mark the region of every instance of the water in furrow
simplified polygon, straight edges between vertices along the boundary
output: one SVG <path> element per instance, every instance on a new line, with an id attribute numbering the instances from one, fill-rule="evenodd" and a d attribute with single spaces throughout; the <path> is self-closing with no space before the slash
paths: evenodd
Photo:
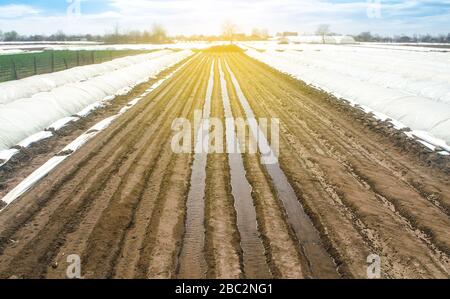
<path id="1" fill-rule="evenodd" d="M 257 138 L 258 147 L 261 153 L 261 162 L 264 164 L 277 192 L 277 194 L 284 207 L 288 222 L 292 228 L 298 241 L 302 251 L 305 256 L 312 277 L 319 278 L 338 277 L 335 263 L 324 247 L 319 234 L 296 195 L 286 176 L 279 165 L 276 154 L 269 144 L 268 140 L 258 125 L 255 115 L 236 78 L 226 61 L 225 64 L 240 103 L 244 110 L 249 126 L 253 138 Z"/>
<path id="2" fill-rule="evenodd" d="M 253 203 L 252 192 L 252 188 L 247 179 L 242 156 L 237 149 L 240 149 L 240 142 L 236 136 L 234 119 L 227 89 L 227 85 L 221 64 L 219 61 L 219 67 L 222 97 L 224 111 L 226 123 L 226 140 L 228 157 L 230 169 L 232 193 L 237 216 L 237 225 L 239 230 L 243 255 L 244 276 L 255 278 L 270 278 L 271 274 L 266 261 L 265 252 L 258 229 L 255 207 Z"/>
<path id="3" fill-rule="evenodd" d="M 208 83 L 205 101 L 199 128 L 196 134 L 195 152 L 190 183 L 190 189 L 188 194 L 184 237 L 179 259 L 178 277 L 183 278 L 197 279 L 205 277 L 207 270 L 207 266 L 204 249 L 205 243 L 205 229 L 204 225 L 205 217 L 205 201 L 206 169 L 208 157 L 208 149 L 203 147 L 209 145 L 209 120 L 211 112 L 211 101 L 214 84 L 214 66 L 215 62 L 213 61 L 211 67 L 210 77 Z"/>

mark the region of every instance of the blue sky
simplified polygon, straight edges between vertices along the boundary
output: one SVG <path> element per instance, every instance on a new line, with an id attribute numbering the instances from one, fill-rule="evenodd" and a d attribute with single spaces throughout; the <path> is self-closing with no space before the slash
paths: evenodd
<path id="1" fill-rule="evenodd" d="M 46 34 L 61 30 L 70 33 L 102 33 L 111 32 L 117 23 L 122 30 L 149 29 L 153 23 L 162 23 L 171 34 L 188 34 L 192 33 L 215 34 L 220 32 L 221 24 L 227 20 L 231 20 L 237 24 L 241 31 L 249 32 L 253 27 L 268 28 L 271 33 L 287 30 L 310 33 L 321 23 L 329 23 L 334 32 L 352 34 L 367 31 L 383 34 L 403 34 L 446 33 L 450 32 L 450 0 L 294 0 L 112 0 L 0 0 L 0 30 L 4 31 L 15 30 L 23 34 Z M 80 1 L 81 14 L 68 14 L 68 7 L 77 8 L 72 1 Z"/>

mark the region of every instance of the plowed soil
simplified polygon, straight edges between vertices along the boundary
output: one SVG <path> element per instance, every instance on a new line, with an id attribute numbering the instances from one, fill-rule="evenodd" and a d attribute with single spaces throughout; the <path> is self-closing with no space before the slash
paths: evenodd
<path id="1" fill-rule="evenodd" d="M 368 256 L 375 254 L 381 257 L 382 278 L 450 278 L 450 184 L 447 158 L 426 158 L 433 155 L 409 144 L 400 134 L 325 93 L 315 90 L 252 59 L 241 52 L 222 52 L 218 49 L 194 56 L 169 79 L 63 163 L 24 195 L 0 213 L 0 278 L 66 278 L 68 255 L 80 255 L 82 278 L 367 278 Z M 224 91 L 225 86 L 233 116 L 246 118 L 246 114 L 231 76 L 236 79 L 256 118 L 278 118 L 280 122 L 280 164 L 270 166 L 262 164 L 259 154 L 244 153 L 237 158 L 227 154 L 208 154 L 205 163 L 195 162 L 196 154 L 177 154 L 172 151 L 172 122 L 177 118 L 193 119 L 195 110 L 203 109 L 212 68 L 211 116 L 221 118 L 225 126 Z M 201 186 L 191 184 L 191 174 L 201 170 L 199 177 Z M 233 176 L 250 189 L 237 190 Z M 223 144 L 227 141 L 223 131 Z"/>

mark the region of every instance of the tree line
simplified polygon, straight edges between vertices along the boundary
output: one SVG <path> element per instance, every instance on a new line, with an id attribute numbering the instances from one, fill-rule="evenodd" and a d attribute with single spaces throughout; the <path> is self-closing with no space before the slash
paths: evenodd
<path id="1" fill-rule="evenodd" d="M 122 32 L 117 24 L 112 32 L 101 35 L 82 34 L 78 35 L 71 35 L 65 34 L 62 30 L 50 35 L 21 35 L 15 31 L 3 32 L 0 29 L 0 41 L 7 42 L 36 42 L 49 41 L 53 42 L 78 41 L 103 42 L 108 44 L 129 43 L 170 43 L 172 38 L 169 38 L 167 32 L 163 26 L 158 24 L 154 24 L 151 30 L 139 31 L 133 31 Z"/>
<path id="2" fill-rule="evenodd" d="M 21 35 L 15 31 L 5 32 L 4 34 L 0 29 L 0 41 L 7 42 L 39 42 L 48 41 L 52 42 L 77 41 L 102 42 L 109 44 L 115 44 L 152 43 L 156 44 L 169 43 L 176 41 L 209 41 L 234 40 L 244 41 L 259 40 L 266 40 L 270 37 L 268 29 L 254 28 L 249 35 L 239 32 L 238 27 L 232 23 L 224 23 L 221 35 L 178 35 L 169 37 L 166 30 L 162 25 L 156 24 L 149 30 L 142 31 L 134 30 L 123 32 L 117 24 L 112 31 L 104 35 L 93 35 L 89 34 L 81 35 L 66 35 L 63 31 L 59 31 L 51 35 Z"/>
<path id="3" fill-rule="evenodd" d="M 192 35 L 188 36 L 184 35 L 180 35 L 169 37 L 165 28 L 159 24 L 154 24 L 150 30 L 139 31 L 135 30 L 124 32 L 116 25 L 112 32 L 102 35 L 93 35 L 89 34 L 81 35 L 71 35 L 65 34 L 62 30 L 50 35 L 21 35 L 15 31 L 3 32 L 0 29 L 0 41 L 7 42 L 35 42 L 48 41 L 52 42 L 77 41 L 102 42 L 109 44 L 116 44 L 123 43 L 127 44 L 134 43 L 153 43 L 157 44 L 168 43 L 175 41 L 213 41 L 224 40 L 239 41 L 266 40 L 271 37 L 267 29 L 254 28 L 250 34 L 241 33 L 236 25 L 230 22 L 226 22 L 223 26 L 221 35 Z M 450 33 L 444 34 L 405 35 L 385 36 L 380 35 L 369 32 L 363 32 L 357 35 L 352 35 L 357 42 L 373 42 L 396 43 L 450 43 Z M 330 30 L 330 26 L 326 24 L 320 25 L 315 33 L 324 38 L 328 35 L 335 35 Z M 277 33 L 277 36 L 295 36 L 299 33 L 286 31 L 282 33 Z"/>
<path id="4" fill-rule="evenodd" d="M 356 41 L 361 42 L 374 42 L 397 43 L 450 43 L 450 32 L 446 35 L 444 34 L 430 35 L 432 34 L 416 35 L 406 35 L 384 36 L 376 34 L 372 34 L 371 32 L 363 32 L 353 37 Z"/>

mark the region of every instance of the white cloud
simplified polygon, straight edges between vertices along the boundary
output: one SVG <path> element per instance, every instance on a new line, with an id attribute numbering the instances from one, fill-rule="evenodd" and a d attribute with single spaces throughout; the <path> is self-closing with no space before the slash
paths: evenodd
<path id="1" fill-rule="evenodd" d="M 26 16 L 35 15 L 39 14 L 40 11 L 32 6 L 19 4 L 10 4 L 6 5 L 0 6 L 0 14 L 1 18 L 18 18 Z"/>

